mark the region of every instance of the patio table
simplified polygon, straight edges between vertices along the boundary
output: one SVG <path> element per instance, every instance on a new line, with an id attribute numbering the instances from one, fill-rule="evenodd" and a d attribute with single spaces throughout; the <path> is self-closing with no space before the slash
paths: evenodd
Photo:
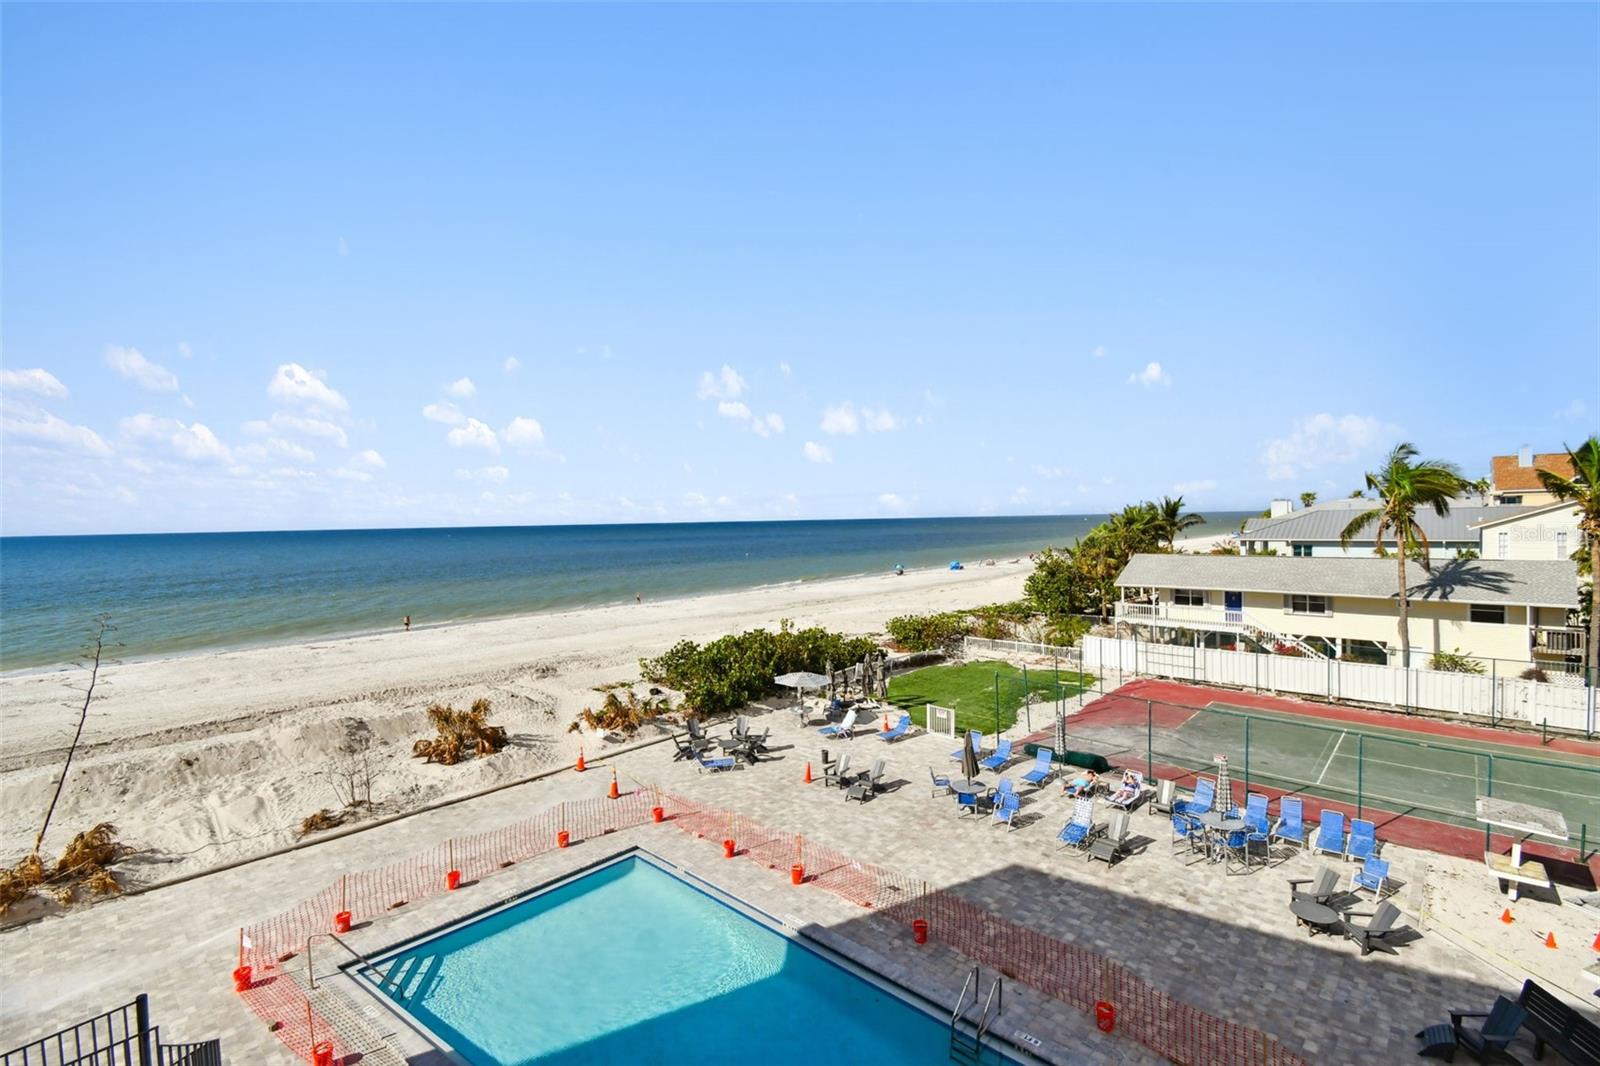
<path id="1" fill-rule="evenodd" d="M 1243 818 L 1229 817 L 1215 810 L 1202 813 L 1196 818 L 1207 830 L 1207 853 L 1214 861 L 1216 857 L 1213 846 L 1219 837 L 1225 840 L 1227 834 L 1245 829 L 1247 824 Z"/>
<path id="2" fill-rule="evenodd" d="M 1485 862 L 1495 877 L 1508 883 L 1510 900 L 1517 901 L 1520 887 L 1523 883 L 1548 888 L 1553 885 L 1543 864 L 1533 860 L 1522 861 L 1522 845 L 1528 839 L 1535 836 L 1564 844 L 1570 837 L 1563 813 L 1529 804 L 1480 795 L 1476 800 L 1476 820 L 1486 825 L 1491 833 L 1496 827 L 1513 836 L 1513 845 L 1509 857 L 1485 850 Z"/>
<path id="3" fill-rule="evenodd" d="M 952 792 L 961 795 L 975 795 L 983 793 L 986 789 L 982 782 L 974 779 L 951 780 L 950 787 Z"/>
<path id="4" fill-rule="evenodd" d="M 1332 908 L 1309 899 L 1294 899 L 1291 904 L 1291 910 L 1297 920 L 1297 924 L 1308 926 L 1313 936 L 1318 932 L 1329 932 L 1339 919 L 1339 914 Z"/>

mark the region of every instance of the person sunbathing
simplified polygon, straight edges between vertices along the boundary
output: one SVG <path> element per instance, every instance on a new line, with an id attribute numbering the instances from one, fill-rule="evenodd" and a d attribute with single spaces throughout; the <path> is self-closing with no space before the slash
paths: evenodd
<path id="1" fill-rule="evenodd" d="M 1070 795 L 1091 794 L 1098 783 L 1098 776 L 1093 770 L 1086 770 L 1084 773 L 1065 782 L 1062 791 L 1062 795 Z"/>
<path id="2" fill-rule="evenodd" d="M 1125 805 L 1132 802 L 1138 795 L 1140 791 L 1140 781 L 1137 775 L 1131 770 L 1125 770 L 1122 776 L 1121 786 L 1111 798 L 1110 803 Z"/>

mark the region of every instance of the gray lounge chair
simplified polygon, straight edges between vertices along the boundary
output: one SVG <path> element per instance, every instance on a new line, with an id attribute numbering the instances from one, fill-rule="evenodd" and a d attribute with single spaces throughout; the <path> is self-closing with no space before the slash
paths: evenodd
<path id="1" fill-rule="evenodd" d="M 1338 928 L 1347 938 L 1356 942 L 1360 947 L 1363 955 L 1368 955 L 1375 946 L 1393 953 L 1392 947 L 1388 942 L 1388 938 L 1399 931 L 1394 927 L 1401 914 L 1399 908 L 1391 902 L 1385 901 L 1374 912 L 1347 911 Z M 1363 917 L 1371 919 L 1364 925 L 1354 923 L 1351 918 Z"/>
<path id="2" fill-rule="evenodd" d="M 846 752 L 839 759 L 836 764 L 824 766 L 824 783 L 845 787 L 848 783 L 848 777 L 850 756 Z"/>
<path id="3" fill-rule="evenodd" d="M 1427 1027 L 1415 1035 L 1425 1043 L 1418 1055 L 1443 1058 L 1453 1062 L 1455 1050 L 1459 1047 L 1469 1051 L 1479 1063 L 1490 1063 L 1501 1057 L 1514 1062 L 1506 1050 L 1523 1023 L 1527 1013 L 1520 1005 L 1504 997 L 1497 997 L 1490 1012 L 1450 1011 L 1450 1023 L 1442 1023 Z M 1470 1018 L 1483 1019 L 1476 1028 L 1464 1026 L 1462 1021 Z"/>
<path id="4" fill-rule="evenodd" d="M 850 787 L 846 799 L 854 799 L 863 802 L 868 798 L 877 794 L 881 787 L 885 771 L 885 759 L 875 759 L 871 770 L 860 775 L 856 781 Z"/>
<path id="5" fill-rule="evenodd" d="M 1317 903 L 1326 905 L 1336 892 L 1340 878 L 1337 870 L 1325 866 L 1320 868 L 1317 877 L 1313 879 L 1288 879 L 1291 892 L 1290 900 L 1292 904 L 1297 899 L 1310 899 Z M 1311 889 L 1303 891 L 1295 886 L 1311 884 Z"/>
<path id="6" fill-rule="evenodd" d="M 1089 848 L 1088 860 L 1100 859 L 1112 866 L 1118 858 L 1122 857 L 1129 832 L 1129 813 L 1126 809 L 1116 811 L 1111 815 L 1106 833 L 1093 841 Z"/>
<path id="7" fill-rule="evenodd" d="M 1176 782 L 1170 779 L 1156 781 L 1156 792 L 1150 803 L 1149 809 L 1152 814 L 1159 813 L 1172 814 L 1176 797 Z"/>

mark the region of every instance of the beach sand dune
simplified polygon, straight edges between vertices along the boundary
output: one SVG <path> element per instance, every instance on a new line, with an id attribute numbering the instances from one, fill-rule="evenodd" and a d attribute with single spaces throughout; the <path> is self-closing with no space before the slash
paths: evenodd
<path id="1" fill-rule="evenodd" d="M 594 754 L 601 740 L 566 732 L 575 715 L 600 699 L 593 686 L 638 678 L 638 658 L 657 654 L 684 637 L 701 640 L 756 626 L 776 628 L 782 619 L 857 633 L 876 633 L 896 614 L 954 609 L 1019 598 L 1030 566 L 1024 559 L 960 571 L 928 570 L 767 587 L 681 599 L 531 615 L 392 633 L 112 665 L 106 669 L 46 847 L 55 852 L 79 829 L 107 820 L 139 851 L 123 868 L 132 882 L 162 880 L 292 843 L 301 820 L 321 808 L 339 808 L 328 772 L 345 756 L 365 749 L 378 774 L 373 793 L 378 815 L 395 813 L 573 761 L 581 742 Z M 81 671 L 0 676 L 0 851 L 8 862 L 25 853 L 45 807 L 76 719 L 72 687 L 83 683 Z M 463 707 L 482 696 L 493 704 L 492 720 L 510 732 L 511 746 L 493 757 L 446 767 L 410 757 L 411 743 L 428 733 L 424 709 L 436 701 Z"/>

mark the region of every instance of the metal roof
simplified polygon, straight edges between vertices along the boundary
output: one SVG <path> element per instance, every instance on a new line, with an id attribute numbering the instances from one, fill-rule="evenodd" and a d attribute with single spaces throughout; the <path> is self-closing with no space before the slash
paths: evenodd
<path id="1" fill-rule="evenodd" d="M 1253 540 L 1337 542 L 1343 530 L 1359 512 L 1379 506 L 1376 500 L 1349 498 L 1322 503 L 1275 518 L 1258 518 L 1247 521 L 1244 538 Z M 1457 502 L 1446 516 L 1439 516 L 1430 507 L 1419 511 L 1418 522 L 1430 542 L 1477 542 L 1480 538 L 1474 526 L 1538 509 L 1534 506 L 1514 505 L 1484 505 L 1480 503 Z M 1365 528 L 1352 544 L 1372 545 L 1375 539 L 1375 523 Z"/>
<path id="2" fill-rule="evenodd" d="M 1136 554 L 1115 581 L 1119 587 L 1187 588 L 1262 593 L 1292 593 L 1395 600 L 1397 593 L 1397 566 L 1394 558 L 1194 555 L 1186 554 Z M 1412 600 L 1575 608 L 1579 605 L 1576 566 L 1571 560 L 1435 560 L 1432 572 L 1424 571 L 1419 563 L 1408 563 L 1409 595 Z"/>

